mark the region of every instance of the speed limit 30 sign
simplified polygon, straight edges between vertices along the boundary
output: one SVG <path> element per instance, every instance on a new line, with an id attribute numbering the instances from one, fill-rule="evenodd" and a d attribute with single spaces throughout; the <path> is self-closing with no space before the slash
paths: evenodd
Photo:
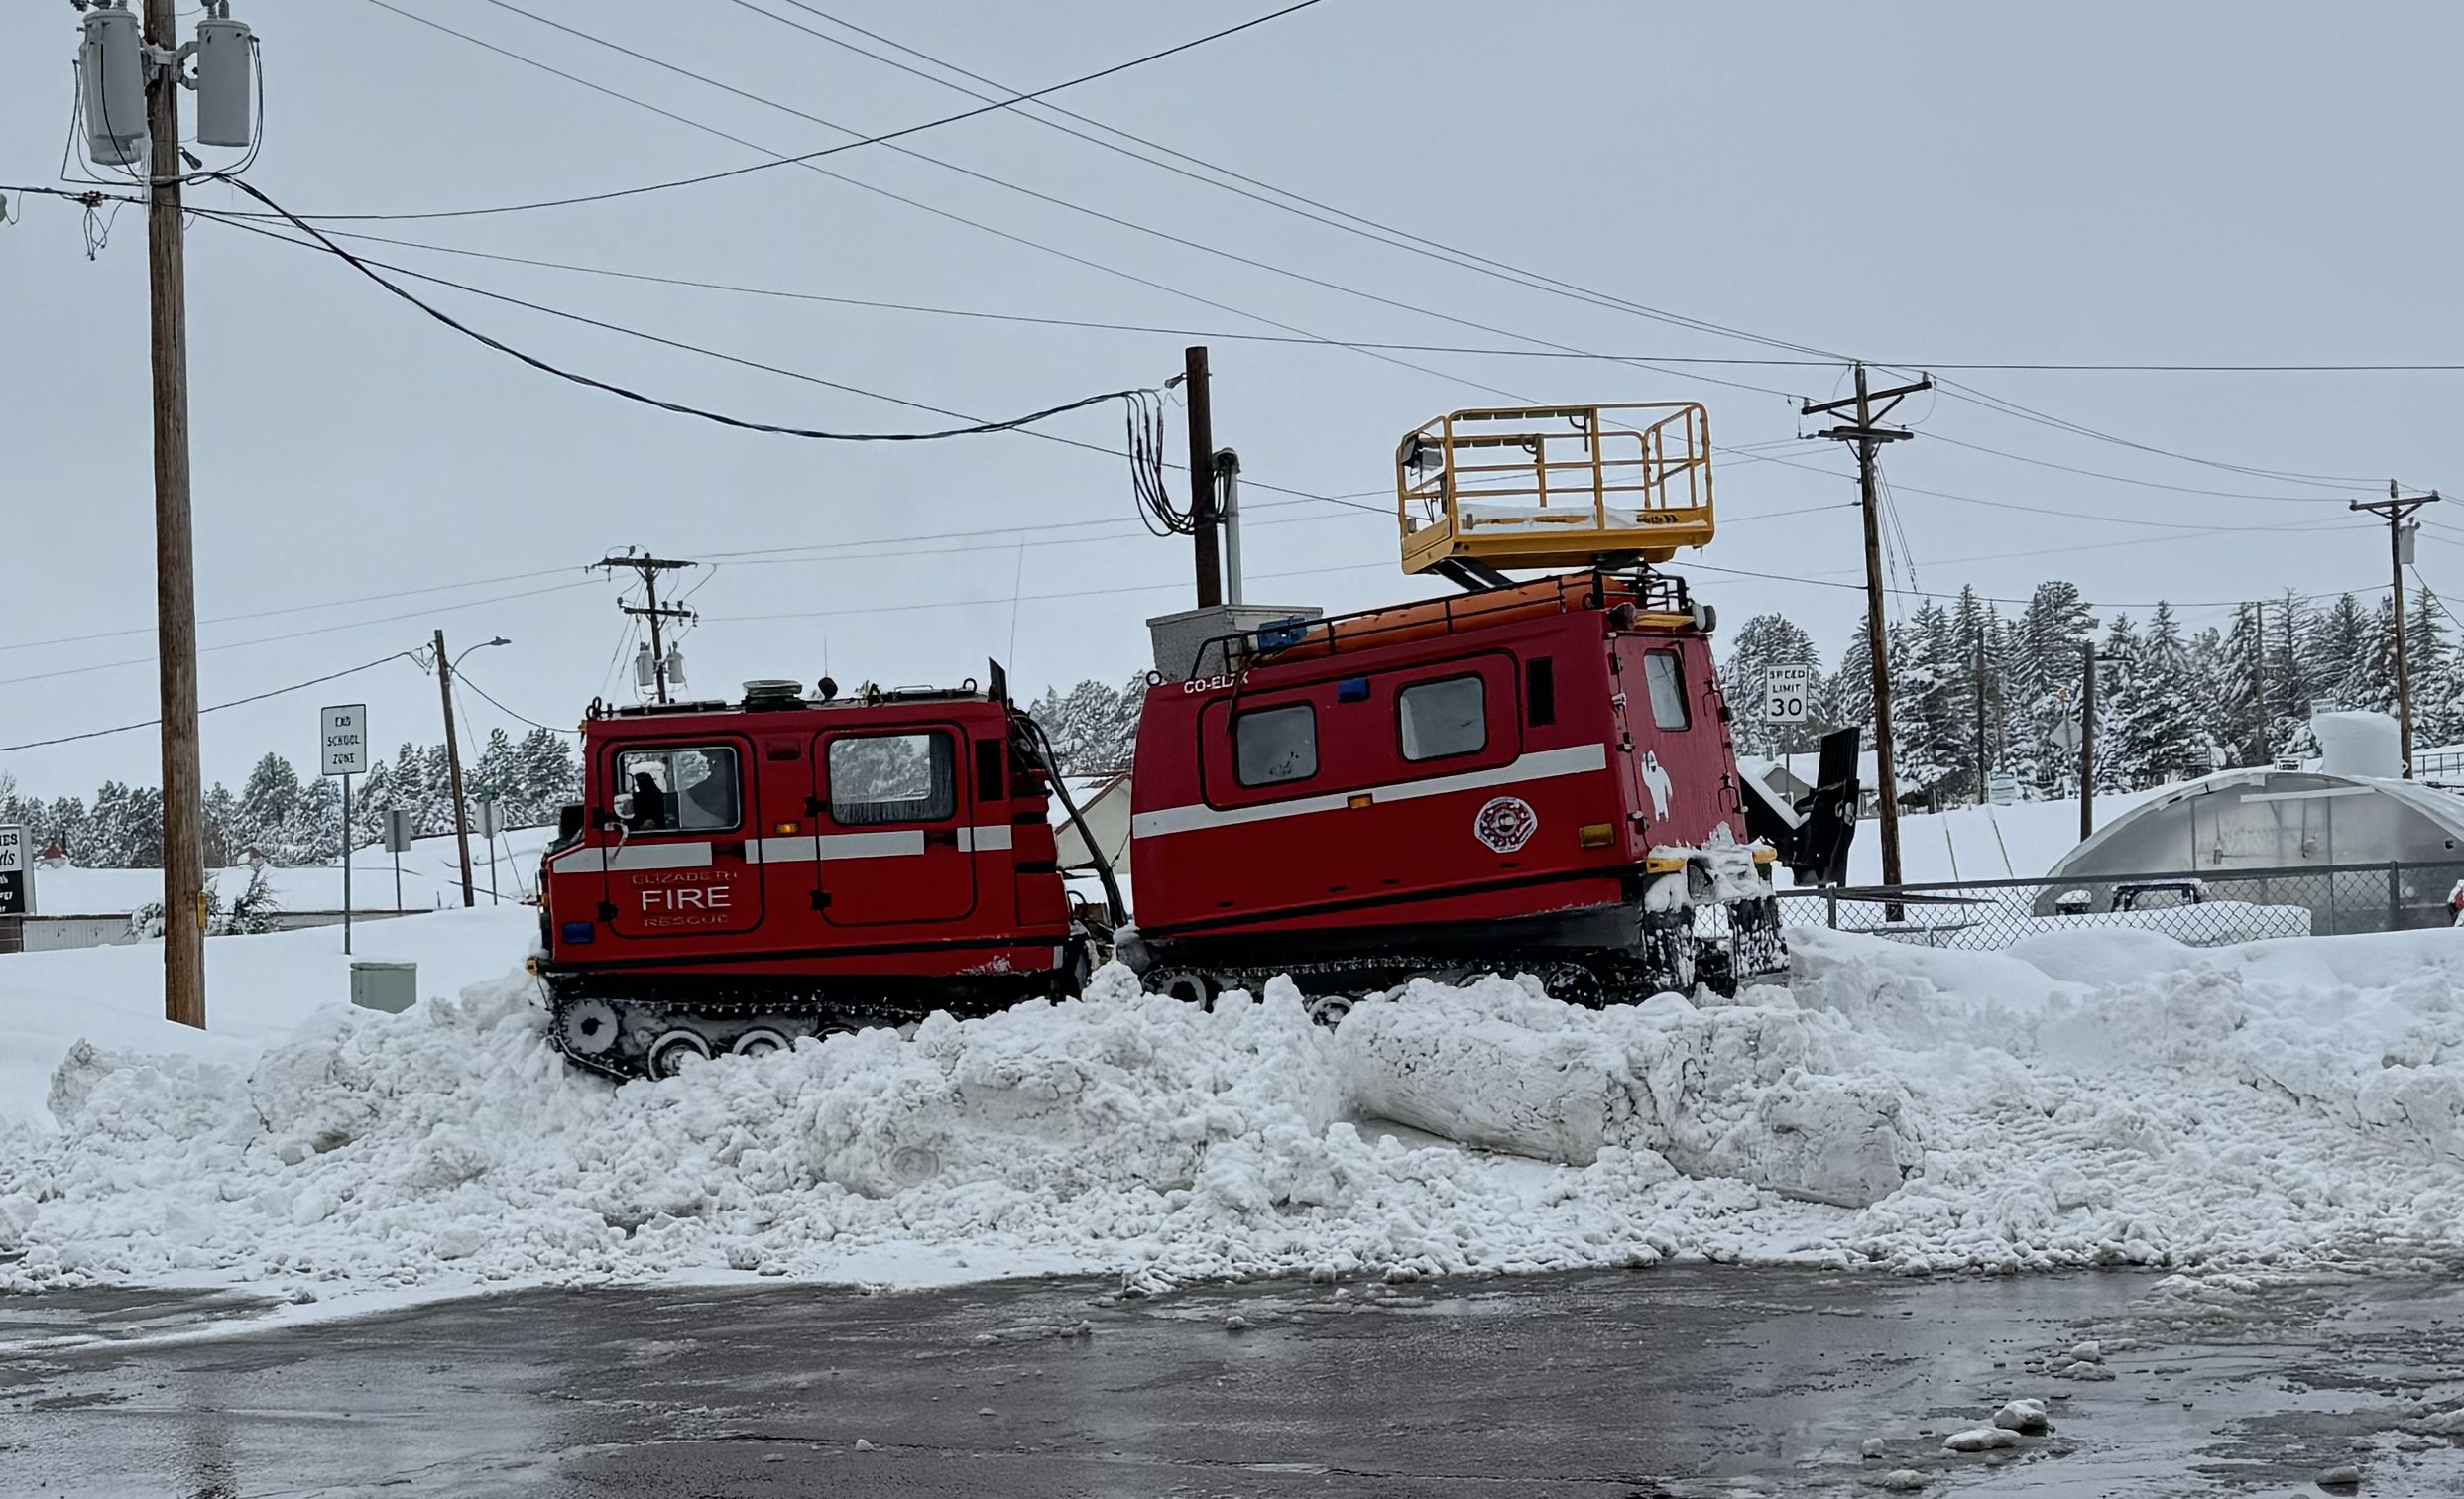
<path id="1" fill-rule="evenodd" d="M 1766 698 L 1763 718 L 1770 723 L 1801 723 L 1808 717 L 1808 701 L 1811 693 L 1813 669 L 1810 665 L 1773 665 L 1766 668 Z"/>

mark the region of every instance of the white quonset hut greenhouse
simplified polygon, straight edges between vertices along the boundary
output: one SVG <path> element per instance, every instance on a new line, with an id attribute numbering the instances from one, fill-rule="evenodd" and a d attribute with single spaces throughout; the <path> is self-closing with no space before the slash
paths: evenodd
<path id="1" fill-rule="evenodd" d="M 2383 714 L 2321 714 L 2313 723 L 2323 752 L 2311 767 L 2223 770 L 2131 809 L 2084 841 L 2050 871 L 2053 881 L 2036 901 L 2037 914 L 2207 901 L 2309 909 L 2311 931 L 2321 934 L 2448 925 L 2450 891 L 2464 874 L 2464 794 L 2402 778 L 2394 725 Z"/>

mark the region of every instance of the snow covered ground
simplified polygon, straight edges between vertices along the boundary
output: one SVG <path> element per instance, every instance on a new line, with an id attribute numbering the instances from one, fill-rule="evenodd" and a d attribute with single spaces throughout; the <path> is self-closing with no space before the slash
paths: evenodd
<path id="1" fill-rule="evenodd" d="M 160 868 L 88 868 L 70 867 L 36 869 L 38 908 L 45 915 L 122 915 L 163 897 Z M 422 911 L 460 903 L 459 866 L 452 836 L 417 839 L 402 857 L 402 906 Z M 342 871 L 338 862 L 325 866 L 268 867 L 269 884 L 283 910 L 339 911 L 342 905 Z M 497 889 L 503 902 L 516 902 L 532 890 L 541 853 L 555 832 L 552 827 L 510 830 L 497 838 Z M 395 906 L 394 857 L 377 846 L 356 851 L 352 867 L 354 910 L 392 910 Z M 474 834 L 470 843 L 477 899 L 489 901 L 488 844 Z M 251 871 L 237 867 L 210 872 L 226 901 L 246 889 Z"/>
<path id="2" fill-rule="evenodd" d="M 1903 877 L 1911 883 L 2042 877 L 2078 844 L 2078 805 L 2075 798 L 2017 803 L 2006 806 L 1957 806 L 1936 813 L 1910 813 L 1902 818 Z M 1871 819 L 1859 823 L 1850 856 L 1850 883 L 1881 883 L 1880 825 Z M 2177 788 L 2171 784 L 2142 791 L 2098 794 L 2094 808 L 2099 828 L 2133 807 Z"/>
<path id="3" fill-rule="evenodd" d="M 2453 1252 L 2464 1208 L 2464 934 L 2441 931 L 2187 949 L 2156 933 L 2111 929 L 2044 935 L 2006 953 L 1963 955 L 1821 931 L 1798 932 L 1795 985 L 1701 1007 L 1672 995 L 1603 1013 L 1569 1008 L 1514 980 L 1411 988 L 1357 1008 L 1336 1032 L 1310 1026 L 1285 984 L 1207 1012 L 1145 995 L 1111 969 L 1085 1000 L 844 1038 L 622 1088 L 569 1069 L 546 1044 L 531 982 L 504 974 L 528 943 L 523 911 L 431 914 L 368 929 L 421 961 L 423 1004 L 397 1017 L 341 1009 L 340 961 L 323 931 L 213 942 L 215 1034 L 197 1038 L 144 1018 L 156 1000 L 148 948 L 0 960 L 0 1017 L 10 1058 L 0 1134 L 0 1286 L 31 1288 L 108 1281 L 241 1282 L 331 1302 L 518 1283 L 767 1275 L 911 1284 L 1056 1270 L 1117 1271 L 1135 1285 L 1273 1273 L 1423 1275 L 1702 1259 L 1947 1270 L 2136 1263 L 2211 1269 Z"/>

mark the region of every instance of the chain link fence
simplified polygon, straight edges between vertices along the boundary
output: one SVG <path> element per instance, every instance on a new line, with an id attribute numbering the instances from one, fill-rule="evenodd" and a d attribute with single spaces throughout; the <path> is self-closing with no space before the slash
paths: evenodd
<path id="1" fill-rule="evenodd" d="M 2156 931 L 2191 946 L 2214 946 L 2280 937 L 2378 932 L 2450 926 L 2449 894 L 2464 877 L 2464 861 L 2431 864 L 2392 863 L 1956 882 L 1778 891 L 1784 924 L 1861 932 L 1916 944 L 1976 951 L 2001 949 L 2032 935 L 2079 928 L 2125 927 Z"/>

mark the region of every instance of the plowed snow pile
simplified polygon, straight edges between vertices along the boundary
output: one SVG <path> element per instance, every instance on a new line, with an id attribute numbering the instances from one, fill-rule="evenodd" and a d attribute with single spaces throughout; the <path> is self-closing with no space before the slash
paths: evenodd
<path id="1" fill-rule="evenodd" d="M 391 1017 L 331 1009 L 249 1065 L 75 1050 L 52 1079 L 54 1132 L 0 1125 L 0 1287 L 177 1278 L 332 1290 L 750 1271 L 802 1277 L 924 1280 L 1066 1268 L 1117 1270 L 1143 1281 L 1293 1271 L 1427 1273 L 1643 1263 L 1676 1256 L 1949 1269 L 2130 1262 L 2215 1265 L 2456 1247 L 2464 1175 L 2464 933 L 2321 939 L 2196 952 L 2150 933 L 2063 933 L 1999 956 L 1945 954 L 1824 932 L 1796 934 L 1797 982 L 1702 1008 L 1672 995 L 1605 1013 L 1569 1008 L 1516 981 L 1414 986 L 1327 1031 L 1308 1024 L 1287 985 L 1205 1012 L 1137 993 L 1126 973 L 1108 970 L 1087 999 L 960 1023 L 936 1016 L 908 1040 L 880 1031 L 622 1087 L 571 1071 L 546 1043 L 532 983 L 511 978 Z"/>

